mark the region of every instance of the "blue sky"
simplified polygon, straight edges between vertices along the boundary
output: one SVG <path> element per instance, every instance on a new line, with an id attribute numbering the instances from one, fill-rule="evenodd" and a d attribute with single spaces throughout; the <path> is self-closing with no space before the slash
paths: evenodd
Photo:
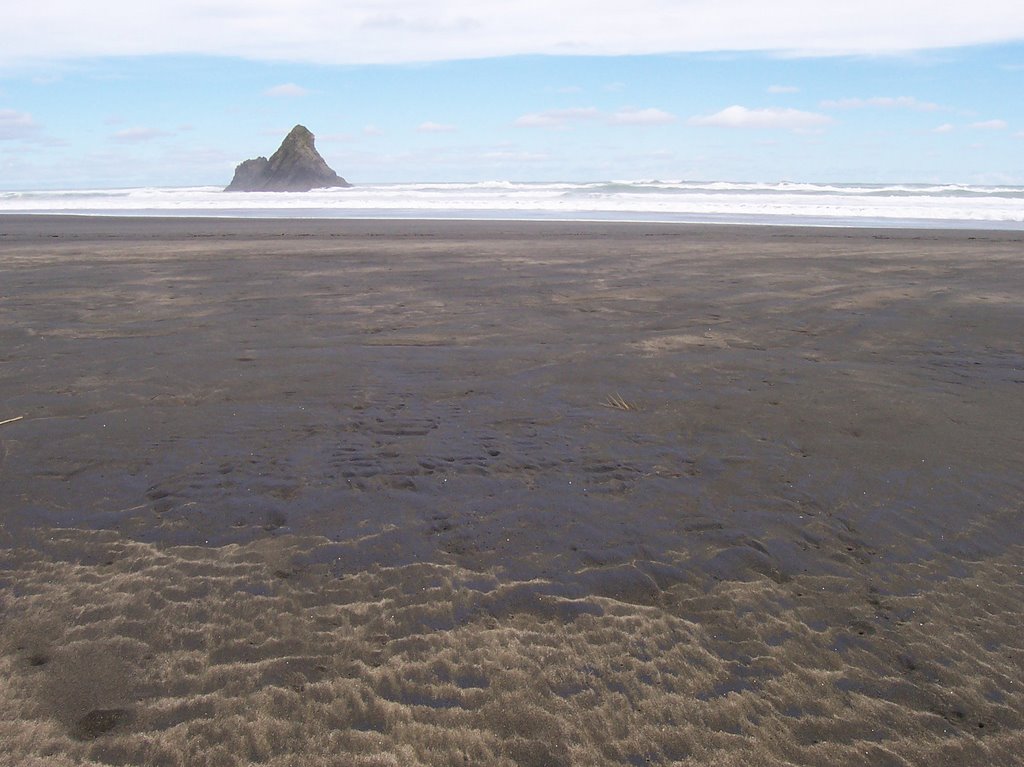
<path id="1" fill-rule="evenodd" d="M 414 181 L 659 179 L 1024 184 L 1024 17 L 1016 3 L 985 0 L 936 12 L 934 2 L 750 2 L 746 0 L 638 0 L 624 9 L 600 2 L 495 3 L 303 0 L 301 14 L 262 0 L 151 1 L 143 8 L 113 0 L 88 3 L 42 0 L 13 13 L 6 38 L 18 41 L 0 52 L 0 189 L 24 189 L 227 184 L 238 161 L 271 153 L 295 122 L 310 127 L 327 162 L 352 183 Z"/>

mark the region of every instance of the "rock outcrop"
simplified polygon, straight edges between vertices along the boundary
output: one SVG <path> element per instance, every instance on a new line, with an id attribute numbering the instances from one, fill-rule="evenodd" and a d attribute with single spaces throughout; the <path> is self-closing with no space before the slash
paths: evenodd
<path id="1" fill-rule="evenodd" d="M 224 191 L 255 191 L 302 192 L 318 188 L 352 186 L 330 168 L 315 148 L 313 134 L 302 125 L 296 125 L 285 138 L 280 147 L 269 159 L 263 157 L 247 160 L 238 165 L 231 182 Z"/>

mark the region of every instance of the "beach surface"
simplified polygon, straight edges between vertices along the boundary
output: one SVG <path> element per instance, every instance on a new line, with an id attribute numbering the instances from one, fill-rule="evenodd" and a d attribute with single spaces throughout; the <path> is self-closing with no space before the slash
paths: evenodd
<path id="1" fill-rule="evenodd" d="M 80 218 L 0 216 L 0 764 L 221 766 L 416 765 L 1019 765 L 1024 737 L 1024 233 L 575 223 Z"/>

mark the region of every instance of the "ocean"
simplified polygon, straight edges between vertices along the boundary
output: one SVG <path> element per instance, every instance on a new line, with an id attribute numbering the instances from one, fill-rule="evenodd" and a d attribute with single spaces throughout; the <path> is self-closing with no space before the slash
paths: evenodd
<path id="1" fill-rule="evenodd" d="M 403 218 L 724 223 L 951 228 L 1024 229 L 1024 186 L 888 184 L 744 183 L 641 180 L 582 183 L 508 182 L 360 184 L 350 189 L 325 189 L 302 193 L 226 193 L 214 186 L 30 191 L 0 191 L 0 213 L 84 214 L 89 215 L 332 218 Z"/>

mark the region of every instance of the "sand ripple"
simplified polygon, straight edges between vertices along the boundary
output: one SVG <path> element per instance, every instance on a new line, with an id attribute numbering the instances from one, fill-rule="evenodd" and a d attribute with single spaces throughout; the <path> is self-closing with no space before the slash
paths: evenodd
<path id="1" fill-rule="evenodd" d="M 1021 549 L 969 567 L 969 575 L 936 583 L 907 571 L 899 595 L 826 576 L 722 582 L 708 589 L 680 583 L 661 589 L 648 584 L 642 600 L 616 600 L 595 580 L 595 593 L 570 594 L 550 581 L 509 582 L 451 565 L 426 564 L 373 569 L 338 578 L 326 565 L 302 565 L 319 542 L 287 536 L 220 548 L 159 548 L 105 532 L 61 531 L 4 557 L 1 735 L 11 764 L 323 765 L 346 764 L 752 764 L 1013 764 L 1024 724 L 1024 608 L 1011 584 L 1021 582 Z"/>

